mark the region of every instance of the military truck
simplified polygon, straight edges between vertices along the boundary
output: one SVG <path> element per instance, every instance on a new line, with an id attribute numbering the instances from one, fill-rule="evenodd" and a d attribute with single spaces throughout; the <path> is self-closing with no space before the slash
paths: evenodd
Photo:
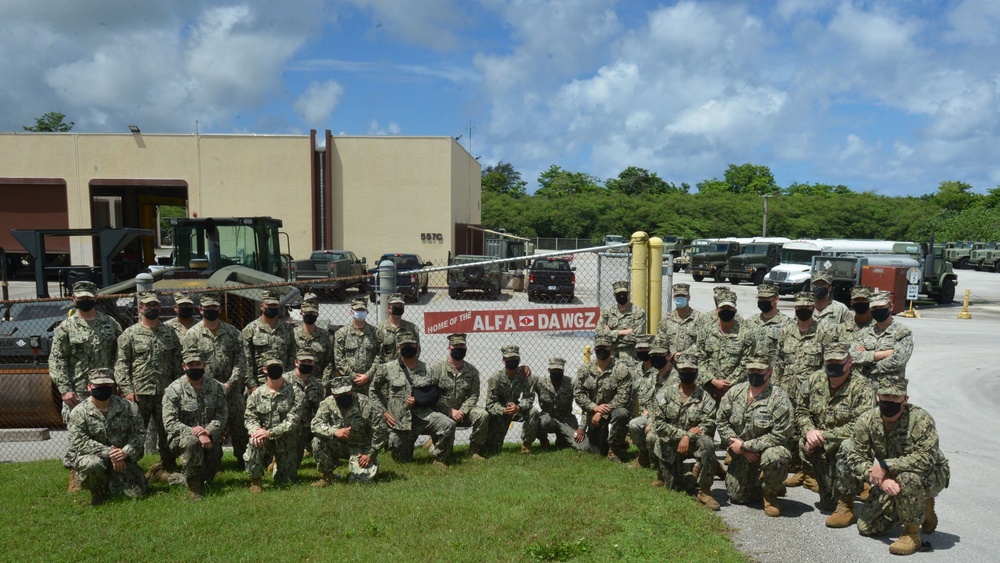
<path id="1" fill-rule="evenodd" d="M 500 265 L 493 262 L 496 257 L 481 255 L 458 255 L 452 259 L 450 265 L 457 266 L 466 266 L 459 269 L 448 269 L 448 290 L 450 299 L 457 299 L 466 291 L 480 291 L 484 297 L 491 300 L 498 300 L 501 292 L 502 275 Z"/>
<path id="2" fill-rule="evenodd" d="M 727 238 L 725 239 L 718 239 L 708 244 L 706 248 L 693 255 L 691 259 L 691 273 L 694 280 L 700 282 L 707 277 L 711 277 L 717 282 L 726 281 L 723 272 L 729 258 L 741 253 L 744 245 L 752 242 L 753 238 Z"/>
<path id="3" fill-rule="evenodd" d="M 690 270 L 691 260 L 692 256 L 705 250 L 712 241 L 713 243 L 715 239 L 694 239 L 690 244 L 683 247 L 680 255 L 674 259 L 674 267 L 676 271 Z"/>
<path id="4" fill-rule="evenodd" d="M 663 248 L 662 252 L 664 259 L 669 255 L 674 257 L 675 261 L 680 257 L 684 250 L 686 239 L 682 237 L 674 236 L 667 236 L 662 237 L 663 243 Z"/>
<path id="5" fill-rule="evenodd" d="M 982 271 L 989 270 L 995 270 L 997 265 L 996 262 L 1000 257 L 997 252 L 997 248 L 1000 247 L 1000 243 L 994 242 L 988 243 L 975 243 L 970 254 L 969 262 L 974 269 Z"/>
<path id="6" fill-rule="evenodd" d="M 965 269 L 969 267 L 970 257 L 972 251 L 976 245 L 984 244 L 971 241 L 965 241 L 963 242 L 950 242 L 945 244 L 944 249 L 944 258 L 952 264 L 955 269 Z"/>
<path id="7" fill-rule="evenodd" d="M 784 242 L 755 242 L 744 246 L 742 253 L 730 257 L 722 274 L 731 284 L 736 285 L 743 281 L 749 281 L 755 286 L 763 283 L 768 272 L 781 262 L 781 252 Z"/>

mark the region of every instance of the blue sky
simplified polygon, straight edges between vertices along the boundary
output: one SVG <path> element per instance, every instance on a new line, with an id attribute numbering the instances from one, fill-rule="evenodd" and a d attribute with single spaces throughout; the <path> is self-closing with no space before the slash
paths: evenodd
<path id="1" fill-rule="evenodd" d="M 966 181 L 979 193 L 1000 184 L 1000 3 L 993 0 L 828 1 L 820 0 L 653 2 L 601 0 L 332 0 L 200 2 L 196 1 L 0 0 L 0 131 L 17 131 L 47 111 L 65 112 L 77 132 L 125 132 L 132 122 L 148 133 L 189 133 L 197 126 L 202 133 L 305 134 L 310 129 L 348 135 L 459 136 L 469 151 L 485 165 L 509 161 L 532 183 L 551 164 L 608 179 L 630 165 L 646 168 L 675 183 L 721 177 L 730 162 L 769 165 L 779 184 L 823 182 L 891 195 L 919 195 L 933 192 L 942 180 Z"/>

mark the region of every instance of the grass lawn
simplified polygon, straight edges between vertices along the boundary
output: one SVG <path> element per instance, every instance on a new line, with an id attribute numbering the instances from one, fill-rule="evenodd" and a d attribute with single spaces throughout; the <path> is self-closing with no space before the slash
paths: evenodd
<path id="1" fill-rule="evenodd" d="M 0 559 L 13 561 L 98 559 L 147 561 L 174 560 L 418 561 L 625 560 L 746 561 L 729 540 L 726 524 L 685 494 L 648 487 L 654 475 L 649 470 L 632 470 L 593 455 L 567 451 L 521 454 L 511 449 L 482 463 L 471 462 L 461 454 L 449 470 L 431 466 L 425 452 L 418 450 L 415 464 L 397 465 L 388 454 L 380 456 L 380 481 L 367 487 L 338 483 L 321 490 L 308 485 L 318 478 L 312 458 L 306 457 L 298 484 L 278 490 L 266 478 L 264 494 L 250 496 L 246 474 L 235 470 L 235 459 L 227 452 L 225 466 L 200 503 L 188 502 L 186 488 L 156 484 L 144 500 L 112 499 L 100 507 L 91 508 L 89 491 L 71 495 L 65 491 L 68 474 L 59 461 L 0 464 L 2 515 L 0 522 Z M 151 455 L 140 463 L 146 469 L 156 460 Z"/>

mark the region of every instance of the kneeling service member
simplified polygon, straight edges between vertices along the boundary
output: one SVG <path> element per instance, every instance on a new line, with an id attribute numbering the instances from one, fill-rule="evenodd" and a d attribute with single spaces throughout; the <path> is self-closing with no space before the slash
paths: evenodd
<path id="1" fill-rule="evenodd" d="M 512 422 L 516 420 L 526 423 L 534 403 L 534 379 L 529 376 L 528 368 L 520 364 L 519 347 L 512 345 L 501 347 L 504 368 L 497 371 L 487 381 L 486 409 L 490 416 L 486 445 L 487 453 L 500 453 L 507 432 Z M 521 453 L 530 453 L 530 449 L 522 445 Z"/>
<path id="2" fill-rule="evenodd" d="M 299 421 L 304 409 L 304 393 L 295 385 L 284 378 L 284 370 L 282 361 L 273 356 L 266 356 L 262 362 L 268 380 L 255 389 L 248 398 L 245 414 L 245 424 L 250 438 L 248 448 L 245 454 L 246 470 L 251 480 L 250 493 L 262 493 L 262 478 L 271 458 L 275 463 L 274 480 L 276 484 L 285 484 L 296 480 L 298 468 L 297 446 L 299 435 Z"/>
<path id="3" fill-rule="evenodd" d="M 574 398 L 586 418 L 586 431 L 588 447 L 591 452 L 607 456 L 612 462 L 620 462 L 626 454 L 626 437 L 628 429 L 633 382 L 631 370 L 626 362 L 615 360 L 612 356 L 612 342 L 608 337 L 599 334 L 595 338 L 595 349 L 596 361 L 579 367 L 574 389 Z"/>
<path id="4" fill-rule="evenodd" d="M 539 411 L 532 410 L 523 428 L 522 439 L 522 448 L 529 448 L 537 436 L 542 450 L 549 449 L 548 433 L 555 433 L 555 447 L 563 448 L 573 446 L 579 448 L 584 438 L 584 433 L 579 427 L 578 419 L 573 413 L 573 379 L 564 375 L 565 363 L 564 358 L 550 358 L 548 364 L 548 377 L 539 377 L 535 382 L 535 391 L 538 401 Z"/>
<path id="5" fill-rule="evenodd" d="M 92 497 L 92 505 L 98 505 L 104 502 L 108 494 L 124 494 L 132 499 L 144 495 L 147 489 L 147 482 L 137 462 L 144 454 L 145 427 L 134 404 L 114 394 L 116 385 L 112 369 L 107 368 L 96 368 L 89 373 L 87 389 L 89 395 L 70 412 L 68 430 L 69 456 L 83 488 L 90 490 Z"/>
<path id="6" fill-rule="evenodd" d="M 763 498 L 765 515 L 774 517 L 782 515 L 777 500 L 783 489 L 783 482 L 792 455 L 786 446 L 790 439 L 793 420 L 793 408 L 785 390 L 770 383 L 771 368 L 766 357 L 752 357 L 747 363 L 747 381 L 735 385 L 723 396 L 718 408 L 717 421 L 719 435 L 733 457 L 725 481 L 731 503 L 744 504 Z"/>
<path id="7" fill-rule="evenodd" d="M 483 449 L 487 438 L 489 415 L 484 408 L 477 406 L 481 389 L 480 374 L 477 368 L 465 360 L 467 352 L 467 336 L 459 333 L 448 335 L 448 358 L 439 362 L 431 367 L 431 371 L 440 388 L 440 404 L 443 413 L 455 421 L 457 427 L 466 428 L 471 427 L 469 454 L 472 459 L 477 460 L 484 459 L 480 453 Z"/>
<path id="8" fill-rule="evenodd" d="M 348 482 L 368 483 L 376 476 L 378 469 L 378 444 L 375 439 L 384 436 L 382 415 L 366 396 L 354 393 L 352 379 L 340 375 L 331 381 L 331 396 L 323 400 L 316 415 L 312 420 L 311 427 L 314 437 L 312 445 L 318 468 L 323 477 L 312 485 L 323 488 L 334 481 L 333 471 L 338 460 L 348 460 L 349 475 Z"/>

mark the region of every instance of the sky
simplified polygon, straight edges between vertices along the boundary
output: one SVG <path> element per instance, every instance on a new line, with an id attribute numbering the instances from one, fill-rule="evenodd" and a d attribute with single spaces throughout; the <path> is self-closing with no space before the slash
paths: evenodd
<path id="1" fill-rule="evenodd" d="M 535 189 L 538 175 L 552 165 L 607 180 L 629 166 L 643 167 L 676 184 L 723 177 L 728 164 L 768 165 L 781 188 L 796 182 L 833 184 L 888 195 L 933 194 L 942 181 L 963 181 L 979 194 L 1000 184 L 1000 2 L 993 0 L 830 1 L 820 0 L 643 2 L 636 0 L 251 0 L 224 2 L 185 0 L 0 0 L 0 131 L 18 131 L 49 111 L 65 113 L 75 132 L 125 132 L 134 123 L 145 133 L 307 134 L 311 128 L 339 135 L 454 136 L 484 166 L 509 161 Z"/>

